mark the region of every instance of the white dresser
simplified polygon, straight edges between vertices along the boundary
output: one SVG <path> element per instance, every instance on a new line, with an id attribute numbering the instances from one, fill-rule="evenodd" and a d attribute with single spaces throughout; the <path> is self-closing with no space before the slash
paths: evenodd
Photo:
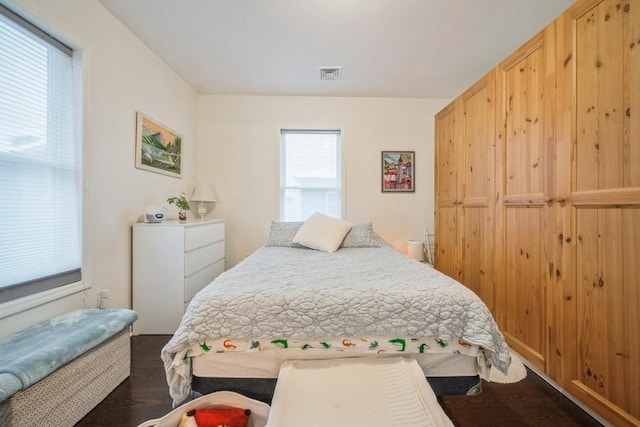
<path id="1" fill-rule="evenodd" d="M 147 223 L 137 223 L 133 225 L 132 276 L 132 308 L 140 315 L 133 328 L 135 334 L 173 334 L 177 328 L 187 305 L 194 295 L 225 270 L 224 220 L 193 220 L 184 222 L 170 221 L 155 224 Z"/>

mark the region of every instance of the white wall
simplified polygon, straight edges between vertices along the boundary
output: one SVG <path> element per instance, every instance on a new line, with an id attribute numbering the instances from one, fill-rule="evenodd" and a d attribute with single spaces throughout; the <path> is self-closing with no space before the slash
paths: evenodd
<path id="1" fill-rule="evenodd" d="M 254 250 L 265 243 L 271 219 L 278 219 L 277 196 L 278 132 L 281 127 L 339 127 L 343 129 L 343 142 L 345 146 L 346 219 L 353 222 L 372 221 L 376 231 L 397 248 L 404 251 L 407 239 L 422 239 L 425 226 L 433 233 L 434 191 L 434 115 L 450 100 L 304 97 L 230 96 L 198 96 L 198 138 L 200 142 L 198 160 L 199 179 L 206 179 L 217 186 L 220 200 L 211 216 L 224 218 L 227 222 L 227 267 L 233 266 Z M 416 193 L 382 193 L 380 178 L 381 150 L 407 150 L 416 152 Z"/>
<path id="2" fill-rule="evenodd" d="M 84 175 L 83 277 L 93 287 L 86 299 L 88 304 L 95 307 L 96 290 L 105 289 L 109 291 L 108 307 L 130 307 L 131 261 L 130 224 L 136 220 L 148 204 L 162 204 L 168 196 L 184 191 L 191 193 L 195 181 L 196 135 L 196 93 L 149 49 L 95 0 L 16 0 L 5 3 L 45 29 L 81 51 L 84 79 L 84 132 L 83 139 Z M 183 135 L 183 178 L 179 179 L 135 169 L 135 111 L 141 111 Z M 81 293 L 26 312 L 0 320 L 1 335 L 5 335 L 56 314 L 84 306 Z"/>
<path id="3" fill-rule="evenodd" d="M 168 196 L 192 191 L 197 177 L 217 185 L 220 198 L 213 215 L 227 220 L 227 267 L 233 266 L 248 254 L 265 243 L 271 219 L 277 219 L 277 148 L 279 127 L 340 127 L 344 130 L 346 185 L 346 219 L 353 221 L 373 221 L 375 229 L 398 249 L 404 250 L 407 239 L 421 239 L 424 226 L 433 232 L 433 117 L 449 100 L 401 99 L 216 96 L 199 96 L 96 0 L 2 0 L 9 6 L 78 50 L 84 78 L 83 92 L 83 158 L 84 196 L 83 277 L 93 288 L 0 320 L 0 337 L 62 312 L 86 306 L 95 307 L 97 289 L 109 290 L 108 307 L 131 307 L 131 247 L 130 226 L 149 204 L 162 204 Z M 178 179 L 135 169 L 135 111 L 141 111 L 183 134 L 183 179 Z M 416 193 L 380 193 L 380 154 L 381 150 L 412 150 L 416 152 Z"/>

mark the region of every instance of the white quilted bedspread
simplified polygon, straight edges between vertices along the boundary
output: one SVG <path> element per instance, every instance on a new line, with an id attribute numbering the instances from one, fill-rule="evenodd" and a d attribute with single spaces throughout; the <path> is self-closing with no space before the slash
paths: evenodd
<path id="1" fill-rule="evenodd" d="M 451 278 L 402 254 L 388 245 L 377 248 L 343 248 L 333 254 L 306 249 L 263 247 L 235 267 L 225 272 L 193 298 L 177 331 L 162 351 L 170 392 L 176 404 L 188 397 L 190 392 L 190 365 L 184 351 L 206 339 L 225 338 L 244 339 L 254 337 L 324 338 L 351 336 L 390 336 L 435 337 L 445 339 L 461 339 L 484 348 L 493 365 L 506 372 L 510 362 L 508 346 L 484 303 L 470 290 Z"/>

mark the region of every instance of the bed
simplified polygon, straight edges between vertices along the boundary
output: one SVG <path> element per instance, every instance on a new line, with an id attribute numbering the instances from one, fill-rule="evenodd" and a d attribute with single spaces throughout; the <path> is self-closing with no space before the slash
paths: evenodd
<path id="1" fill-rule="evenodd" d="M 509 349 L 487 307 L 472 291 L 440 272 L 403 254 L 387 244 L 374 233 L 370 223 L 351 226 L 336 252 L 310 249 L 293 241 L 304 223 L 273 223 L 267 244 L 234 267 L 219 276 L 192 299 L 175 334 L 161 351 L 173 404 L 179 404 L 191 396 L 194 389 L 200 393 L 213 391 L 222 384 L 229 390 L 234 382 L 249 388 L 274 387 L 281 361 L 300 359 L 323 359 L 339 357 L 378 357 L 401 356 L 416 359 L 428 378 L 485 377 L 493 366 L 506 373 L 510 362 Z"/>

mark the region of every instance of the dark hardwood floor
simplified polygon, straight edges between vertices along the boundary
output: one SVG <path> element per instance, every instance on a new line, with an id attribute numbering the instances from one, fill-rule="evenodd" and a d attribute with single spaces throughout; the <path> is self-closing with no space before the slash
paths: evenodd
<path id="1" fill-rule="evenodd" d="M 475 426 L 600 426 L 600 424 L 532 372 L 529 371 L 527 378 L 519 383 L 511 384 L 483 383 L 483 393 L 477 396 L 446 396 L 439 399 L 441 404 L 456 426 L 468 427 Z M 82 427 L 109 426 L 135 426 L 149 419 L 161 417 L 172 409 L 159 352 L 170 336 L 133 336 L 132 341 L 132 361 L 131 376 L 121 384 L 100 404 L 76 425 Z"/>

